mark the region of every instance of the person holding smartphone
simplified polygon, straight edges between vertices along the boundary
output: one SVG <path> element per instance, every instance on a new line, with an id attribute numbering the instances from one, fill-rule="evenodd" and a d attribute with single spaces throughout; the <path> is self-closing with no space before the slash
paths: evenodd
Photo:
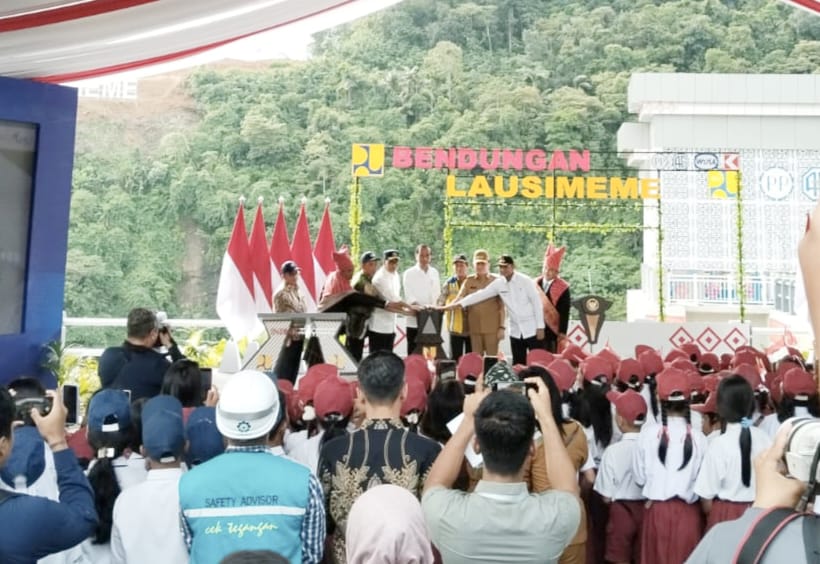
<path id="1" fill-rule="evenodd" d="M 76 546 L 94 531 L 98 519 L 94 503 L 94 496 L 88 481 L 66 441 L 65 427 L 66 409 L 56 392 L 47 390 L 46 395 L 52 399 L 51 411 L 43 417 L 37 409 L 31 409 L 30 416 L 41 436 L 53 454 L 59 489 L 59 501 L 0 490 L 0 521 L 3 525 L 0 529 L 0 563 L 28 563 L 44 557 Z M 6 464 L 13 446 L 13 428 L 18 425 L 14 400 L 6 387 L 0 387 L 0 469 Z"/>

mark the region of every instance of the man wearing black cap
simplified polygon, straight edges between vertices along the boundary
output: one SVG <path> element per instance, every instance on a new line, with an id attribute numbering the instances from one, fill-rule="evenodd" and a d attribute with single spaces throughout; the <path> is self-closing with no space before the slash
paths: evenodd
<path id="1" fill-rule="evenodd" d="M 298 283 L 300 269 L 294 261 L 285 261 L 281 268 L 281 272 L 283 280 L 274 294 L 274 312 L 279 313 L 305 313 L 307 308 L 306 301 L 299 288 Z M 289 333 L 279 357 L 274 371 L 278 377 L 294 382 L 298 374 L 303 346 L 303 337 L 297 328 L 292 328 Z"/>
<path id="2" fill-rule="evenodd" d="M 501 275 L 485 288 L 468 296 L 447 305 L 444 309 L 451 310 L 457 307 L 467 307 L 497 296 L 504 302 L 508 313 L 510 326 L 510 341 L 513 357 L 513 364 L 525 364 L 528 350 L 545 348 L 544 337 L 544 320 L 541 300 L 534 282 L 530 277 L 515 271 L 514 259 L 508 255 L 501 255 L 497 264 Z"/>
<path id="3" fill-rule="evenodd" d="M 460 309 L 447 312 L 445 321 L 450 337 L 450 346 L 451 358 L 457 362 L 462 355 L 472 350 L 465 312 Z M 453 262 L 455 274 L 446 280 L 442 288 L 438 305 L 445 305 L 455 301 L 468 275 L 469 271 L 466 254 L 459 254 L 454 257 Z"/>
<path id="4" fill-rule="evenodd" d="M 346 324 L 346 347 L 357 362 L 361 361 L 363 356 L 364 340 L 367 333 L 368 323 L 373 312 L 373 307 L 356 305 L 349 309 Z M 355 291 L 371 296 L 381 297 L 379 290 L 373 285 L 373 278 L 379 266 L 379 258 L 373 251 L 367 251 L 361 255 L 361 269 L 354 279 L 353 287 Z"/>
<path id="5" fill-rule="evenodd" d="M 388 303 L 392 302 L 401 303 L 401 296 L 400 279 L 398 274 L 399 254 L 398 250 L 387 250 L 383 252 L 384 263 L 377 271 L 373 277 L 372 282 L 375 287 Z M 370 353 L 380 350 L 392 351 L 395 338 L 396 314 L 386 310 L 374 310 L 370 320 L 370 327 L 368 332 L 369 344 Z"/>

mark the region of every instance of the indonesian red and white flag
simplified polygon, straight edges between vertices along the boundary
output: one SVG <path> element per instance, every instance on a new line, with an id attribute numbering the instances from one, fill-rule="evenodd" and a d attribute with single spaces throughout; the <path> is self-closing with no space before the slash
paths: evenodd
<path id="1" fill-rule="evenodd" d="M 235 220 L 232 233 L 223 260 L 217 294 L 216 311 L 234 340 L 240 340 L 247 336 L 252 336 L 257 326 L 257 315 L 254 297 L 254 276 L 247 231 L 245 225 L 243 206 L 240 204 Z"/>
<path id="2" fill-rule="evenodd" d="M 284 211 L 283 198 L 280 198 L 278 215 L 274 226 L 269 255 L 271 262 L 271 271 L 272 287 L 274 292 L 278 289 L 282 281 L 281 270 L 283 264 L 287 261 L 292 260 L 291 256 L 289 239 Z"/>
<path id="3" fill-rule="evenodd" d="M 304 200 L 301 205 L 290 249 L 292 258 L 301 270 L 299 281 L 299 285 L 307 303 L 307 312 L 317 312 L 316 304 L 315 277 L 315 266 Z"/>
<path id="4" fill-rule="evenodd" d="M 262 199 L 260 198 L 251 232 L 249 244 L 254 276 L 254 294 L 257 313 L 269 313 L 273 312 L 271 264 L 262 207 Z"/>
<path id="5" fill-rule="evenodd" d="M 321 292 L 327 278 L 336 268 L 333 258 L 333 253 L 336 248 L 329 209 L 330 200 L 326 198 L 324 212 L 313 250 L 314 257 L 319 267 L 315 272 L 315 286 L 317 299 Z"/>

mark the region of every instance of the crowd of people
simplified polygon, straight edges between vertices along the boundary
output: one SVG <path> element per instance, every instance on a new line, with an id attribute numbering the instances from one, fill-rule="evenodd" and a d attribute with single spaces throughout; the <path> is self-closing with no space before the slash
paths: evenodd
<path id="1" fill-rule="evenodd" d="M 355 304 L 339 337 L 360 360 L 356 379 L 341 376 L 336 366 L 310 360 L 302 373 L 303 335 L 290 334 L 273 374 L 247 370 L 232 374 L 219 390 L 204 386 L 199 365 L 183 357 L 171 334 L 150 310 L 139 308 L 129 314 L 126 342 L 103 353 L 98 367 L 103 388 L 91 397 L 80 430 L 66 434 L 66 411 L 56 395 L 31 378 L 17 378 L 0 392 L 0 563 L 253 563 L 280 562 L 375 564 L 494 562 L 629 563 L 778 562 L 784 553 L 801 563 L 806 532 L 784 525 L 793 546 L 775 540 L 780 522 L 770 508 L 793 507 L 815 486 L 785 477 L 780 467 L 792 418 L 820 418 L 820 401 L 814 371 L 797 350 L 788 347 L 775 359 L 748 345 L 720 357 L 689 342 L 665 353 L 640 344 L 628 358 L 605 346 L 592 355 L 565 341 L 569 286 L 557 275 L 564 250 L 548 249 L 542 277 L 534 280 L 516 271 L 513 257 L 498 257 L 499 276 L 490 275 L 488 253 L 475 250 L 471 276 L 465 254 L 454 257 L 454 275 L 442 282 L 430 262 L 430 248 L 419 246 L 415 266 L 405 272 L 403 297 L 396 250 L 385 251 L 381 268 L 374 252 L 363 253 L 358 276 L 345 249 L 336 254 L 337 270 L 328 280 L 323 299 L 353 292 L 376 299 Z M 423 309 L 445 311 L 455 369 L 444 371 L 414 343 L 404 359 L 392 352 L 397 313 L 412 317 Z M 298 265 L 286 263 L 274 303 L 290 312 L 304 306 L 298 292 Z M 22 399 L 50 397 L 51 410 L 19 411 Z M 513 359 L 497 358 L 499 341 L 509 333 Z M 409 326 L 408 340 L 418 339 L 418 327 Z M 758 560 L 733 560 L 743 551 Z"/>

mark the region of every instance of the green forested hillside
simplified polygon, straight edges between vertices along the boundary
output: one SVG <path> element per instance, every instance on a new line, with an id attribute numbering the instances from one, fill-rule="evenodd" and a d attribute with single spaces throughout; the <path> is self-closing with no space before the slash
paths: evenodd
<path id="1" fill-rule="evenodd" d="M 131 306 L 146 305 L 168 310 L 172 316 L 212 316 L 219 267 L 239 195 L 266 197 L 268 221 L 273 222 L 276 198 L 285 196 L 291 230 L 300 197 L 307 196 L 314 234 L 325 197 L 331 197 L 337 242 L 347 241 L 351 142 L 382 142 L 389 145 L 578 148 L 614 152 L 617 127 L 627 118 L 625 86 L 634 71 L 808 73 L 820 71 L 820 20 L 772 0 L 619 0 L 608 2 L 593 0 L 407 0 L 391 9 L 317 36 L 313 57 L 305 63 L 275 63 L 265 70 L 200 70 L 185 85 L 196 106 L 196 117 L 150 143 L 122 140 L 100 120 L 80 120 L 74 181 L 65 309 L 72 316 L 123 315 Z M 378 250 L 395 246 L 408 254 L 417 242 L 432 242 L 441 267 L 444 177 L 440 171 L 389 171 L 383 179 L 365 181 L 362 247 Z M 625 290 L 640 285 L 641 233 L 557 233 L 557 243 L 570 245 L 564 276 L 580 290 L 592 289 L 614 298 L 614 316 L 624 316 Z M 546 242 L 545 233 L 457 230 L 454 239 L 454 250 L 468 252 L 478 247 L 519 256 L 530 273 L 538 268 Z M 536 221 L 544 211 L 520 206 L 485 210 L 476 206 L 459 211 L 467 220 Z M 627 173 L 614 154 L 592 158 L 614 176 Z M 632 206 L 607 212 L 618 221 L 640 222 L 640 209 Z M 602 211 L 568 210 L 566 218 L 599 223 Z M 83 136 L 102 138 L 106 143 L 83 143 Z"/>

